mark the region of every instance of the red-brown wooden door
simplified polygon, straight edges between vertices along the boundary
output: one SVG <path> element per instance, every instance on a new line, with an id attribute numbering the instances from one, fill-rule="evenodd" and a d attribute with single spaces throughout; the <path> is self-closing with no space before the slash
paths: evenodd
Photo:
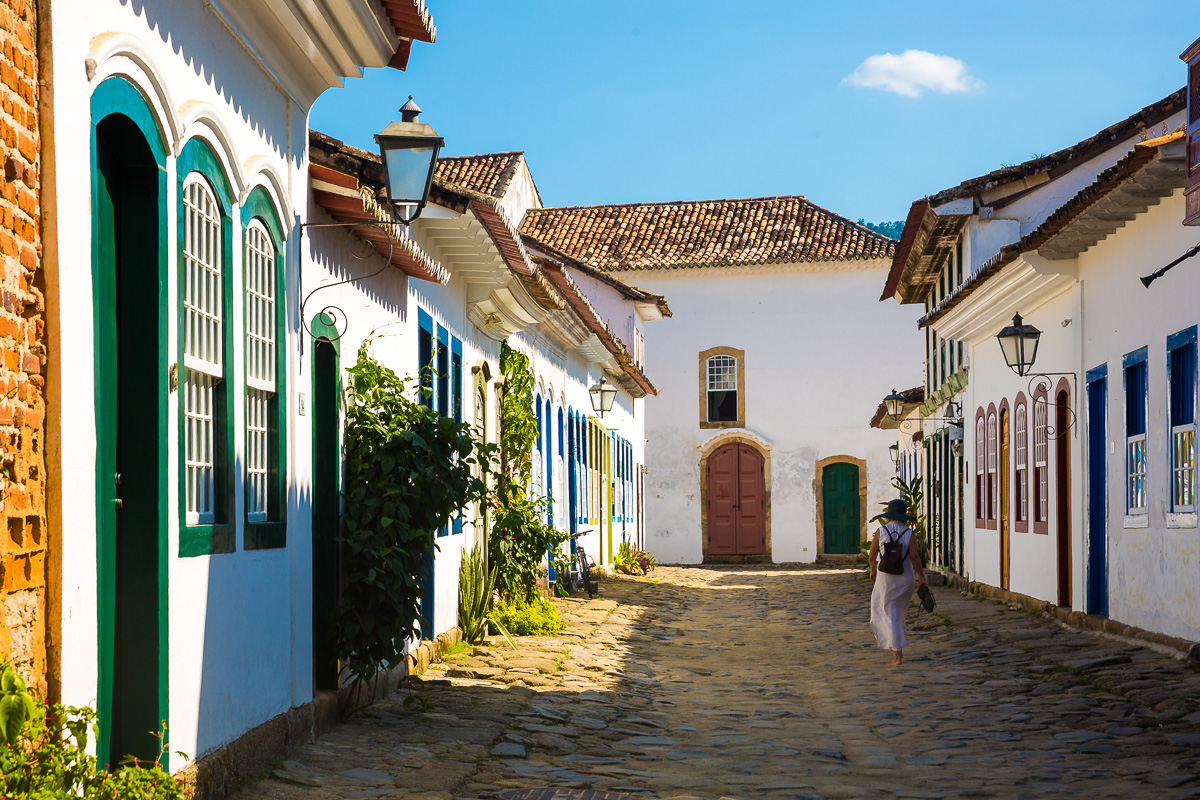
<path id="1" fill-rule="evenodd" d="M 707 552 L 711 555 L 757 555 L 765 553 L 765 490 L 763 458 L 755 449 L 739 444 L 728 444 L 716 451 L 708 460 L 707 471 L 708 532 L 709 538 Z"/>

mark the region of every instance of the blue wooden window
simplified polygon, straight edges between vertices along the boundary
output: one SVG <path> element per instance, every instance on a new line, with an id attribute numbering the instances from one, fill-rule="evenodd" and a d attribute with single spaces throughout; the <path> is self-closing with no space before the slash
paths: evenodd
<path id="1" fill-rule="evenodd" d="M 463 365 L 462 342 L 457 337 L 451 336 L 451 367 L 450 376 L 452 400 L 452 409 L 454 421 L 460 424 L 463 420 Z M 464 511 L 460 510 L 454 517 L 452 521 L 452 534 L 460 534 L 463 530 L 463 521 Z"/>
<path id="2" fill-rule="evenodd" d="M 434 408 L 433 389 L 433 324 L 430 315 L 423 310 L 418 309 L 418 318 L 419 334 L 418 341 L 418 377 L 420 402 L 428 408 Z"/>
<path id="3" fill-rule="evenodd" d="M 1147 388 L 1147 348 L 1143 348 L 1123 356 L 1124 378 L 1126 453 L 1126 507 L 1129 514 L 1147 513 L 1146 450 Z"/>
<path id="4" fill-rule="evenodd" d="M 449 338 L 447 330 L 438 324 L 437 331 L 436 393 L 436 403 L 437 410 L 441 416 L 447 417 L 451 414 L 449 401 L 450 397 L 449 384 L 450 373 L 449 354 Z"/>
<path id="5" fill-rule="evenodd" d="M 1193 326 L 1168 337 L 1168 362 L 1171 487 L 1171 511 L 1187 513 L 1196 511 L 1195 490 L 1196 465 L 1195 460 L 1195 432 L 1197 327 Z"/>

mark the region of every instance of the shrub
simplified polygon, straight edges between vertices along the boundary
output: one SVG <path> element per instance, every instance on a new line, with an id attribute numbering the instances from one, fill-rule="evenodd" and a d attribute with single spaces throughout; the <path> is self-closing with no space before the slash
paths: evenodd
<path id="1" fill-rule="evenodd" d="M 646 574 L 656 566 L 656 561 L 652 555 L 646 551 L 632 546 L 627 542 L 622 542 L 614 562 L 614 566 L 616 570 L 625 574 Z"/>
<path id="2" fill-rule="evenodd" d="M 402 643 L 420 632 L 417 627 L 421 599 L 425 591 L 425 562 L 433 557 L 436 530 L 442 528 L 458 510 L 483 497 L 484 483 L 473 473 L 477 458 L 487 459 L 488 451 L 476 444 L 467 425 L 441 415 L 416 401 L 405 380 L 368 354 L 369 339 L 360 346 L 357 363 L 348 370 L 350 389 L 346 399 L 344 512 L 341 538 L 345 587 L 337 611 L 337 652 L 355 683 L 369 679 L 379 670 L 399 663 Z"/>
<path id="3" fill-rule="evenodd" d="M 513 634 L 522 635 L 554 635 L 565 629 L 565 624 L 561 619 L 557 609 L 549 599 L 537 597 L 528 601 L 519 598 L 515 601 L 501 600 L 494 608 L 493 615 L 501 625 Z"/>
<path id="4" fill-rule="evenodd" d="M 37 703 L 22 680 L 10 666 L 0 661 L 0 796 L 33 800 L 86 797 L 90 800 L 182 800 L 191 794 L 190 788 L 163 770 L 161 761 L 166 749 L 164 745 L 157 761 L 143 765 L 135 761 L 109 772 L 100 767 L 95 756 L 87 754 L 87 734 L 97 718 L 94 709 Z"/>

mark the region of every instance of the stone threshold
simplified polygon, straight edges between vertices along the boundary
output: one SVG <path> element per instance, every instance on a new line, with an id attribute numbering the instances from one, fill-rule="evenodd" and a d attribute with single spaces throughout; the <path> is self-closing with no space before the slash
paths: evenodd
<path id="1" fill-rule="evenodd" d="M 450 647 L 462 640 L 461 630 L 456 627 L 437 636 L 436 640 L 424 640 L 393 669 L 384 671 L 358 687 L 352 699 L 350 684 L 344 683 L 338 691 L 322 690 L 316 692 L 313 701 L 293 708 L 262 723 L 181 770 L 179 775 L 186 778 L 195 788 L 194 800 L 224 800 L 240 789 L 259 779 L 287 757 L 292 750 L 333 730 L 342 722 L 342 709 L 353 706 L 359 709 L 370 706 L 394 690 L 409 676 L 420 676 L 434 663 L 441 661 Z"/>
<path id="2" fill-rule="evenodd" d="M 1060 607 L 1050 602 L 980 582 L 972 581 L 947 571 L 940 573 L 945 576 L 950 587 L 970 594 L 1020 606 L 1026 609 L 1043 613 L 1073 628 L 1105 633 L 1146 642 L 1179 652 L 1189 663 L 1200 664 L 1200 643 L 1125 624 L 1101 615 L 1089 614 L 1066 607 Z"/>

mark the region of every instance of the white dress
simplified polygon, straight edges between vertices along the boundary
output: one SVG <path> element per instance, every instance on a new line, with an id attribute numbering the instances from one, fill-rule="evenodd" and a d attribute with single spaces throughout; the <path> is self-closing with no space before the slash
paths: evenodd
<path id="1" fill-rule="evenodd" d="M 878 558 L 882 558 L 883 543 L 889 539 L 889 531 L 892 535 L 899 534 L 904 556 L 904 574 L 891 574 L 878 571 L 871 598 L 871 628 L 879 648 L 887 650 L 901 650 L 908 645 L 906 630 L 907 611 L 915 585 L 913 567 L 908 557 L 912 531 L 901 523 L 890 522 L 879 536 Z"/>

